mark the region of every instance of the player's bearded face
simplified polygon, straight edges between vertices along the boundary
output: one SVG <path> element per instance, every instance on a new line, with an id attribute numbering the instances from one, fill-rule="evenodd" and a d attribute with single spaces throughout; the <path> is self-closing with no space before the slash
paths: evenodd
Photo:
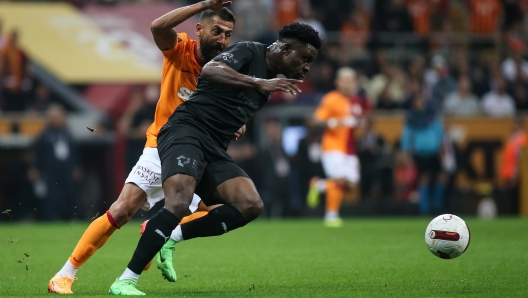
<path id="1" fill-rule="evenodd" d="M 201 50 L 203 55 L 206 60 L 206 61 L 210 61 L 213 58 L 219 54 L 225 49 L 225 45 L 217 42 L 213 39 L 209 39 L 203 35 L 199 37 L 200 48 Z"/>
<path id="2" fill-rule="evenodd" d="M 201 30 L 199 37 L 199 43 L 202 54 L 207 62 L 214 58 L 219 54 L 226 48 L 230 41 L 231 36 L 234 28 L 234 23 L 220 19 L 218 16 L 214 16 L 214 17 L 206 21 L 202 24 L 200 24 Z"/>

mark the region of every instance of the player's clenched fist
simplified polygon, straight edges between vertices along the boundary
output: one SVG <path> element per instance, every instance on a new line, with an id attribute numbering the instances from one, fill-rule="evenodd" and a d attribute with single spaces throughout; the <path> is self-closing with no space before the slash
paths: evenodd
<path id="1" fill-rule="evenodd" d="M 293 95 L 303 92 L 295 85 L 303 82 L 301 80 L 282 78 L 275 78 L 266 80 L 265 79 L 259 80 L 258 84 L 259 86 L 258 90 L 265 92 L 270 92 L 281 91 L 290 93 Z"/>
<path id="2" fill-rule="evenodd" d="M 206 1 L 202 1 L 201 4 L 207 7 L 212 10 L 218 10 L 222 8 L 223 7 L 227 7 L 231 5 L 233 1 L 229 1 L 223 2 L 223 0 L 204 0 Z"/>

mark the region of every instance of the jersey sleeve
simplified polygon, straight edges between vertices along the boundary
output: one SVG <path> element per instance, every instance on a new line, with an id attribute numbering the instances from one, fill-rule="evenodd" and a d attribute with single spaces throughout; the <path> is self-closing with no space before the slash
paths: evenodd
<path id="1" fill-rule="evenodd" d="M 239 71 L 245 65 L 250 62 L 254 55 L 254 53 L 251 47 L 251 43 L 245 42 L 239 42 L 230 47 L 220 54 L 212 59 L 215 61 L 219 61 L 224 63 L 233 69 Z"/>
<path id="2" fill-rule="evenodd" d="M 332 96 L 330 95 L 326 95 L 321 101 L 320 105 L 317 108 L 314 114 L 315 119 L 325 122 L 332 117 Z"/>
<path id="3" fill-rule="evenodd" d="M 177 36 L 177 41 L 175 45 L 172 49 L 162 51 L 163 55 L 168 58 L 170 58 L 176 53 L 185 51 L 184 50 L 186 45 L 190 40 L 187 34 L 185 33 L 178 33 Z"/>

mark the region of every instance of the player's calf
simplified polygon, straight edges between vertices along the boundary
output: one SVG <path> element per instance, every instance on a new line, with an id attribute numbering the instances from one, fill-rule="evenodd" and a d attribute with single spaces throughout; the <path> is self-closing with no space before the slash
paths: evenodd
<path id="1" fill-rule="evenodd" d="M 174 237 L 180 241 L 187 240 L 199 237 L 203 237 L 218 236 L 243 226 L 247 224 L 248 222 L 239 210 L 230 204 L 226 204 L 212 210 L 205 216 L 179 226 L 175 229 L 175 234 L 179 233 L 181 235 Z"/>
<path id="2" fill-rule="evenodd" d="M 120 227 L 124 225 L 129 222 L 133 215 L 144 205 L 147 200 L 146 194 L 141 188 L 136 185 L 132 183 L 127 183 L 124 187 L 117 200 L 113 203 L 109 209 L 110 214 Z"/>

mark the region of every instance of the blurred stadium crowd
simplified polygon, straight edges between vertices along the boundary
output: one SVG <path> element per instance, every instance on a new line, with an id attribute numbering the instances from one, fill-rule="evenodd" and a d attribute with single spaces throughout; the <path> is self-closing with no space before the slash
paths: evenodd
<path id="1" fill-rule="evenodd" d="M 277 28 L 294 21 L 305 22 L 314 27 L 326 41 L 324 47 L 301 87 L 303 93 L 296 97 L 283 93 L 274 93 L 268 109 L 272 110 L 278 107 L 315 108 L 325 93 L 333 90 L 336 71 L 345 66 L 355 69 L 359 96 L 364 107 L 362 124 L 358 129 L 356 147 L 361 166 L 360 193 L 350 195 L 350 214 L 420 214 L 416 203 L 421 199 L 421 186 L 440 184 L 447 188 L 436 211 L 468 211 L 461 207 L 464 195 L 469 193 L 478 198 L 489 196 L 500 198 L 499 213 L 517 213 L 520 157 L 516 146 L 513 153 L 501 149 L 502 163 L 498 177 L 471 187 L 457 182 L 456 177 L 465 162 L 447 121 L 438 126 L 434 120 L 452 117 L 481 119 L 485 118 L 510 119 L 509 142 L 504 142 L 501 147 L 514 146 L 521 136 L 526 139 L 525 125 L 522 121 L 528 109 L 528 65 L 526 45 L 528 34 L 528 0 L 235 0 L 232 8 L 237 18 L 234 40 L 254 40 L 268 44 L 276 39 Z M 4 162 L 2 166 L 17 174 L 3 180 L 1 203 L 2 209 L 9 209 L 14 218 L 68 219 L 80 217 L 74 215 L 81 196 L 74 194 L 82 180 L 85 162 L 80 161 L 75 140 L 67 132 L 63 133 L 64 144 L 58 150 L 55 142 L 47 147 L 45 136 L 56 127 L 67 128 L 62 119 L 61 98 L 48 86 L 34 77 L 28 66 L 29 59 L 17 41 L 22 32 L 3 27 L 0 18 L 0 110 L 6 115 L 14 111 L 25 117 L 41 117 L 48 125 L 33 147 L 21 151 L 16 162 Z M 255 181 L 266 204 L 266 215 L 272 217 L 303 215 L 310 214 L 304 203 L 311 177 L 324 175 L 320 162 L 320 131 L 310 125 L 308 112 L 295 123 L 269 112 L 261 121 L 254 120 L 248 124 L 248 134 L 229 148 L 230 155 Z M 99 128 L 117 132 L 115 146 L 125 144 L 118 158 L 123 160 L 126 170 L 119 172 L 109 163 L 103 171 L 113 168 L 111 177 L 121 183 L 125 175 L 134 165 L 143 149 L 146 129 L 152 121 L 159 92 L 159 84 L 144 83 L 131 86 L 123 109 L 111 116 L 109 123 L 101 123 Z M 48 161 L 68 163 L 68 172 L 58 174 L 65 183 L 62 188 L 48 185 L 46 203 L 39 204 L 39 171 L 46 171 L 36 156 L 55 155 L 44 150 L 67 151 L 67 158 Z M 397 114 L 404 119 L 400 139 L 387 141 L 376 125 L 377 120 Z M 156 3 L 161 1 L 74 0 L 68 2 L 81 9 L 94 6 L 113 6 L 131 2 Z M 432 139 L 439 139 L 434 150 L 440 165 L 436 168 L 420 158 L 419 143 L 430 143 Z M 111 189 L 93 210 L 101 210 L 117 196 Z M 54 208 L 39 208 L 48 204 L 63 204 L 69 202 L 66 212 L 54 215 Z M 296 127 L 303 127 L 302 137 L 285 140 Z M 29 212 L 27 207 L 16 207 L 20 203 L 44 210 L 41 214 Z M 414 131 L 430 127 L 431 133 L 422 138 Z M 81 93 L 89 89 L 85 85 L 76 85 L 76 89 Z M 3 134 L 15 133 L 18 128 L 9 127 Z M 291 151 L 287 145 L 295 141 Z"/>

